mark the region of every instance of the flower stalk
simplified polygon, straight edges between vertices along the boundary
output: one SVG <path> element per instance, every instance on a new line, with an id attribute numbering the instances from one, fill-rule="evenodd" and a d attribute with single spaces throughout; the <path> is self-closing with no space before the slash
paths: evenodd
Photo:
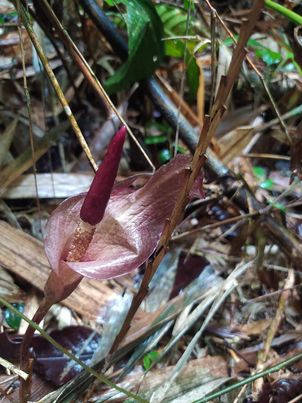
<path id="1" fill-rule="evenodd" d="M 117 174 L 126 135 L 126 128 L 122 127 L 117 133 L 111 142 L 109 146 L 103 162 L 97 172 L 89 190 L 85 197 L 80 213 L 77 226 L 68 243 L 64 247 L 65 253 L 62 257 L 63 263 L 59 274 L 53 270 L 50 274 L 45 286 L 43 299 L 32 320 L 34 322 L 38 324 L 42 321 L 48 312 L 52 305 L 61 301 L 69 296 L 77 287 L 83 277 L 69 269 L 65 262 L 75 262 L 82 261 L 93 238 L 97 224 L 101 221 L 104 215 Z M 24 371 L 30 374 L 31 370 L 30 360 L 31 354 L 30 349 L 35 328 L 28 326 L 22 341 L 20 353 L 20 368 Z M 25 380 L 20 378 L 21 383 L 20 388 L 20 402 L 25 403 L 30 399 L 30 391 L 31 375 Z"/>

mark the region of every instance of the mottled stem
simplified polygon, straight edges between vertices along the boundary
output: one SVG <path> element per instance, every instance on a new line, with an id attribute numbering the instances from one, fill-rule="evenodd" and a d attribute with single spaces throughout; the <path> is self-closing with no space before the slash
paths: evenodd
<path id="1" fill-rule="evenodd" d="M 35 331 L 34 327 L 28 326 L 23 338 L 21 346 L 20 355 L 20 368 L 24 371 L 30 375 L 30 359 L 31 353 L 30 348 L 32 344 L 33 335 Z M 38 324 L 43 320 L 53 303 L 49 298 L 43 298 L 43 299 L 32 320 L 34 322 Z M 20 403 L 27 403 L 30 397 L 30 393 L 31 375 L 25 380 L 20 377 L 20 391 L 19 393 Z"/>

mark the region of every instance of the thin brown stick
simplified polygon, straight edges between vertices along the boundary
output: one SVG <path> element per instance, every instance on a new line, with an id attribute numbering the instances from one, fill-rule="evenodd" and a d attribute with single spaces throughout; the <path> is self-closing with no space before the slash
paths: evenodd
<path id="1" fill-rule="evenodd" d="M 192 161 L 191 165 L 191 169 L 187 171 L 187 178 L 177 200 L 175 207 L 169 220 L 166 224 L 153 260 L 149 260 L 140 288 L 134 297 L 130 308 L 121 330 L 115 340 L 111 349 L 111 353 L 116 349 L 126 334 L 133 318 L 142 301 L 148 293 L 148 287 L 151 280 L 167 250 L 170 239 L 177 224 L 179 223 L 188 200 L 188 195 L 204 163 L 204 154 L 211 139 L 217 128 L 225 109 L 224 105 L 233 87 L 235 81 L 238 76 L 242 62 L 245 56 L 245 46 L 249 37 L 252 33 L 255 25 L 263 8 L 264 0 L 257 0 L 250 14 L 248 22 L 242 28 L 237 45 L 234 51 L 227 76 L 222 78 L 220 84 L 210 116 L 206 117 Z"/>

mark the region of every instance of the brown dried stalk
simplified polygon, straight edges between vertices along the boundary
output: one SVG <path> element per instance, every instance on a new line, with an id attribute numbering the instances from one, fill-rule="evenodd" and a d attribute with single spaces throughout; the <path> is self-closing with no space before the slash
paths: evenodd
<path id="1" fill-rule="evenodd" d="M 237 45 L 234 51 L 227 75 L 226 77 L 222 77 L 210 116 L 206 117 L 192 161 L 190 171 L 188 171 L 188 176 L 169 221 L 167 222 L 153 260 L 149 260 L 141 285 L 133 300 L 127 316 L 123 325 L 111 349 L 111 353 L 117 348 L 129 329 L 132 320 L 138 308 L 148 292 L 148 287 L 151 280 L 167 250 L 169 242 L 175 228 L 181 219 L 183 212 L 188 201 L 188 194 L 201 170 L 204 163 L 205 152 L 218 126 L 225 111 L 225 104 L 228 97 L 238 76 L 243 61 L 246 53 L 245 48 L 248 39 L 252 33 L 255 25 L 258 19 L 264 4 L 264 0 L 257 0 L 249 16 L 247 23 L 243 24 Z"/>

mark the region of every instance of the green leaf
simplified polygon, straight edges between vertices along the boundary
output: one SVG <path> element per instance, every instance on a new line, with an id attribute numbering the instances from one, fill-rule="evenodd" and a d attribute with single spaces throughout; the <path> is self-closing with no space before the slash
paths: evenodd
<path id="1" fill-rule="evenodd" d="M 127 8 L 127 13 L 125 16 L 128 33 L 128 59 L 115 73 L 115 74 L 106 81 L 105 88 L 109 94 L 116 92 L 130 85 L 134 82 L 144 79 L 150 76 L 160 64 L 162 60 L 164 51 L 162 39 L 163 35 L 163 25 L 151 1 L 152 0 L 120 0 Z"/>
<path id="2" fill-rule="evenodd" d="M 189 88 L 189 95 L 191 100 L 194 98 L 197 92 L 199 84 L 199 69 L 196 62 L 195 57 L 188 52 L 187 52 L 185 60 L 185 62 L 187 66 L 187 70 L 186 75 L 187 81 Z"/>
<path id="3" fill-rule="evenodd" d="M 264 168 L 260 166 L 254 166 L 252 169 L 254 174 L 257 178 L 259 180 L 264 180 L 266 176 L 266 172 Z"/>
<path id="4" fill-rule="evenodd" d="M 18 330 L 21 322 L 21 320 L 20 316 L 17 316 L 13 311 L 12 313 L 9 309 L 5 309 L 4 313 L 4 317 L 6 322 L 9 327 L 15 330 Z M 16 304 L 12 304 L 18 311 L 19 312 L 23 313 L 24 309 L 24 304 L 22 303 L 14 303 Z"/>
<path id="5" fill-rule="evenodd" d="M 173 14 L 171 13 L 170 12 L 170 17 L 168 21 L 166 21 L 164 26 L 165 30 L 169 31 L 180 32 L 184 32 L 185 30 L 187 18 L 187 16 L 182 14 L 179 14 L 179 10 L 177 9 L 175 9 Z"/>
<path id="6" fill-rule="evenodd" d="M 268 201 L 270 205 L 279 210 L 283 212 L 286 212 L 286 207 L 283 203 L 277 202 L 272 201 L 274 200 L 270 200 Z"/>
<path id="7" fill-rule="evenodd" d="M 194 55 L 194 51 L 198 42 L 190 39 L 185 41 L 184 39 L 173 38 L 179 36 L 192 36 L 196 33 L 192 27 L 194 24 L 192 17 L 189 23 L 189 29 L 186 33 L 187 17 L 187 13 L 182 10 L 181 9 L 165 5 L 158 5 L 156 8 L 164 26 L 164 32 L 166 40 L 164 41 L 165 49 L 165 55 L 178 58 L 185 58 L 186 72 L 186 78 L 189 89 L 189 98 L 193 100 L 196 95 L 199 83 L 199 70 Z M 207 42 L 198 49 L 200 51 L 209 44 Z M 191 8 L 194 6 L 191 0 Z M 189 0 L 187 3 L 188 7 L 190 2 Z M 173 39 L 168 39 L 172 37 Z"/>
<path id="8" fill-rule="evenodd" d="M 162 22 L 164 25 L 164 29 L 165 33 L 169 32 L 173 32 L 173 36 L 178 35 L 182 35 L 185 33 L 187 16 L 179 9 L 164 5 L 160 5 L 156 7 L 156 9 L 160 17 Z M 175 29 L 172 31 L 173 27 Z"/>
<path id="9" fill-rule="evenodd" d="M 266 64 L 270 66 L 270 65 L 277 64 L 282 60 L 281 54 L 277 52 L 275 52 L 267 48 L 263 48 L 261 49 L 257 49 L 255 52 L 255 53 L 257 57 L 262 59 Z"/>
<path id="10" fill-rule="evenodd" d="M 148 355 L 147 355 L 143 357 L 143 366 L 146 371 L 150 369 L 151 365 L 151 360 Z"/>
<path id="11" fill-rule="evenodd" d="M 150 359 L 154 362 L 159 356 L 159 353 L 156 351 L 151 351 L 150 353 L 149 351 L 149 355 Z"/>
<path id="12" fill-rule="evenodd" d="M 115 6 L 119 3 L 120 3 L 120 0 L 105 0 L 105 3 L 109 5 L 108 6 L 112 7 Z"/>
<path id="13" fill-rule="evenodd" d="M 270 66 L 276 64 L 280 63 L 282 60 L 282 55 L 278 52 L 273 51 L 267 47 L 263 45 L 260 41 L 252 38 L 249 38 L 248 42 L 247 43 L 251 48 L 255 50 L 255 55 L 259 58 L 263 60 L 263 62 Z M 227 46 L 235 45 L 234 44 L 231 38 L 227 38 L 227 39 L 222 42 Z M 238 36 L 236 36 L 237 40 Z"/>
<path id="14" fill-rule="evenodd" d="M 194 1 L 192 0 L 184 0 L 184 7 L 186 11 L 188 11 L 190 7 L 191 7 L 191 8 L 194 12 L 195 6 Z"/>
<path id="15" fill-rule="evenodd" d="M 272 189 L 272 188 L 274 184 L 273 180 L 269 178 L 260 183 L 260 187 L 263 189 L 269 190 Z"/>
<path id="16" fill-rule="evenodd" d="M 178 145 L 177 148 L 177 152 L 180 154 L 186 154 L 187 150 L 183 147 Z"/>
<path id="17" fill-rule="evenodd" d="M 144 140 L 145 144 L 149 145 L 152 144 L 161 144 L 167 142 L 167 136 L 163 135 L 160 135 L 156 136 L 146 136 Z"/>
<path id="18" fill-rule="evenodd" d="M 157 359 L 159 357 L 159 353 L 156 351 L 152 351 L 143 357 L 143 366 L 146 371 L 150 369 L 152 365 Z"/>

